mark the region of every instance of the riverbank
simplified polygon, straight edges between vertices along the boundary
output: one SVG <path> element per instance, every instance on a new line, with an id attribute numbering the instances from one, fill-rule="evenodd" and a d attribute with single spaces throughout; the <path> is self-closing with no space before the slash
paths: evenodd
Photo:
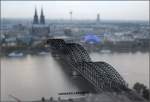
<path id="1" fill-rule="evenodd" d="M 60 99 L 62 98 L 58 97 L 58 99 L 53 99 L 51 96 L 50 99 L 46 99 L 43 97 L 42 96 L 41 100 L 37 101 L 31 101 L 34 102 L 148 102 L 148 100 L 146 100 L 139 96 L 135 93 L 122 93 L 116 94 L 118 93 L 102 92 L 104 93 L 96 94 L 89 94 L 84 97 L 78 98 Z M 14 99 L 18 102 L 27 102 L 25 101 L 21 101 L 23 100 L 17 99 L 16 98 Z"/>

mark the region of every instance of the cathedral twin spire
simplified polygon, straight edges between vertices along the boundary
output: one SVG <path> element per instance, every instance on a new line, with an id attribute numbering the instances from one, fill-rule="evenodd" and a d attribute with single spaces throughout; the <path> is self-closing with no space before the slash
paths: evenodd
<path id="1" fill-rule="evenodd" d="M 41 9 L 40 22 L 39 22 L 38 18 L 37 9 L 35 7 L 35 12 L 33 22 L 33 24 L 45 24 L 45 17 L 43 12 L 43 8 Z"/>

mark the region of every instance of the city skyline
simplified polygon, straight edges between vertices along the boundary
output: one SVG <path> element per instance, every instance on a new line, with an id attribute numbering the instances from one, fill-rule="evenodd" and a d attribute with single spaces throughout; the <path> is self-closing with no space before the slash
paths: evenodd
<path id="1" fill-rule="evenodd" d="M 37 13 L 40 14 L 40 11 L 42 7 L 45 15 L 46 20 L 47 19 L 70 19 L 70 12 L 72 12 L 72 19 L 81 20 L 88 20 L 86 19 L 92 20 L 96 20 L 97 16 L 97 14 L 100 14 L 100 18 L 103 20 L 136 20 L 149 21 L 149 1 L 2 1 L 1 4 L 1 17 L 4 18 L 33 18 L 33 16 L 35 8 L 37 8 Z"/>

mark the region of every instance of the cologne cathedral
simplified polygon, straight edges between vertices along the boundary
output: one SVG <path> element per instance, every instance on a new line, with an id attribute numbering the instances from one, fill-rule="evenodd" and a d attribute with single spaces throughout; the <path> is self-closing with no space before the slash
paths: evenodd
<path id="1" fill-rule="evenodd" d="M 41 14 L 39 19 L 36 7 L 35 10 L 35 14 L 34 14 L 32 26 L 31 31 L 32 36 L 36 39 L 43 38 L 44 38 L 48 37 L 50 32 L 50 29 L 49 24 L 48 26 L 45 22 L 45 18 L 44 13 L 42 8 L 41 10 Z"/>

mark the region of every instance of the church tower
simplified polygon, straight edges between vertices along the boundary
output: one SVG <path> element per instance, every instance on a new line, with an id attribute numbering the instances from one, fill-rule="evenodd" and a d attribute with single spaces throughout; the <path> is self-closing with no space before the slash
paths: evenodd
<path id="1" fill-rule="evenodd" d="M 39 23 L 38 18 L 37 9 L 35 7 L 35 12 L 33 22 L 33 24 L 38 24 Z"/>
<path id="2" fill-rule="evenodd" d="M 45 24 L 45 17 L 43 11 L 43 7 L 41 10 L 40 20 L 40 24 Z"/>
<path id="3" fill-rule="evenodd" d="M 100 14 L 97 14 L 97 22 L 100 22 Z"/>
<path id="4" fill-rule="evenodd" d="M 32 36 L 34 40 L 35 40 L 39 39 L 37 40 L 45 39 L 49 36 L 50 32 L 50 28 L 49 25 L 45 24 L 45 17 L 43 11 L 43 9 L 41 9 L 41 13 L 38 20 L 38 16 L 37 11 L 35 8 L 35 12 L 32 26 L 31 31 Z"/>

